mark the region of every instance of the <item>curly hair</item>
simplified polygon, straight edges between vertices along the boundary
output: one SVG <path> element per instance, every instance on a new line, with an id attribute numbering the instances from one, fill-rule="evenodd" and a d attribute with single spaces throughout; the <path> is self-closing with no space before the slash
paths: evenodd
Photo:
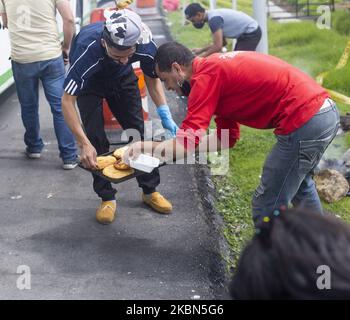
<path id="1" fill-rule="evenodd" d="M 316 214 L 298 209 L 292 209 L 281 213 L 276 217 L 272 217 L 269 230 L 256 234 L 243 251 L 239 260 L 237 269 L 230 285 L 230 293 L 234 299 L 350 299 L 350 226 L 333 216 Z M 320 276 L 317 270 L 321 266 L 327 266 L 330 271 L 331 289 L 319 289 L 316 282 Z"/>

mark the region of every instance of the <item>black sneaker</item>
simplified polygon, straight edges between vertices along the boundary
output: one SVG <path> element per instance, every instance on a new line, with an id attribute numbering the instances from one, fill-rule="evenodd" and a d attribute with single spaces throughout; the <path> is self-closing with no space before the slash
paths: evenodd
<path id="1" fill-rule="evenodd" d="M 64 160 L 63 163 L 62 168 L 65 170 L 71 170 L 78 166 L 79 162 L 79 158 L 77 157 L 76 159 L 72 160 Z"/>
<path id="2" fill-rule="evenodd" d="M 25 150 L 25 156 L 26 154 L 27 158 L 32 159 L 39 159 L 41 157 L 41 153 L 39 152 L 30 152 L 27 150 Z"/>

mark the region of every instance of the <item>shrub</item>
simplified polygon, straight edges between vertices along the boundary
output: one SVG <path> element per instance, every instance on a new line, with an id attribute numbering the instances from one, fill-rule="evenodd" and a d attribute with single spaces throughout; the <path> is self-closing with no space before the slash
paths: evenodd
<path id="1" fill-rule="evenodd" d="M 344 12 L 339 12 L 336 16 L 335 14 L 334 23 L 334 27 L 338 33 L 346 35 L 350 35 L 350 12 L 342 11 Z"/>

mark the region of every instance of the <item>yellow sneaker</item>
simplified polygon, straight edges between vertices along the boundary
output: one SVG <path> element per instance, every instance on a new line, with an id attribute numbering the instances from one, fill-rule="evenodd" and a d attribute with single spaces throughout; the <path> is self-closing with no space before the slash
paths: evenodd
<path id="1" fill-rule="evenodd" d="M 160 213 L 167 214 L 171 212 L 172 210 L 172 204 L 166 199 L 158 192 L 154 192 L 148 195 L 147 195 L 143 193 L 142 195 L 142 199 L 144 203 L 145 203 L 151 207 L 156 211 Z"/>
<path id="2" fill-rule="evenodd" d="M 116 209 L 116 205 L 115 201 L 102 201 L 102 202 L 96 212 L 96 218 L 99 223 L 104 224 L 108 224 L 112 223 L 115 217 Z"/>

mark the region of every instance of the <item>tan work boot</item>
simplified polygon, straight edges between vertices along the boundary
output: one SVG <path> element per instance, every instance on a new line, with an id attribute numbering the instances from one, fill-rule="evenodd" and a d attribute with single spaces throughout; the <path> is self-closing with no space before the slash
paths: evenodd
<path id="1" fill-rule="evenodd" d="M 112 223 L 115 217 L 116 209 L 116 202 L 114 201 L 102 201 L 102 202 L 96 212 L 96 218 L 99 223 L 104 224 L 108 224 Z"/>
<path id="2" fill-rule="evenodd" d="M 166 199 L 158 192 L 154 192 L 148 195 L 147 195 L 143 193 L 142 195 L 142 199 L 144 203 L 145 203 L 151 207 L 156 211 L 160 213 L 167 214 L 171 212 L 172 210 L 172 204 Z"/>

